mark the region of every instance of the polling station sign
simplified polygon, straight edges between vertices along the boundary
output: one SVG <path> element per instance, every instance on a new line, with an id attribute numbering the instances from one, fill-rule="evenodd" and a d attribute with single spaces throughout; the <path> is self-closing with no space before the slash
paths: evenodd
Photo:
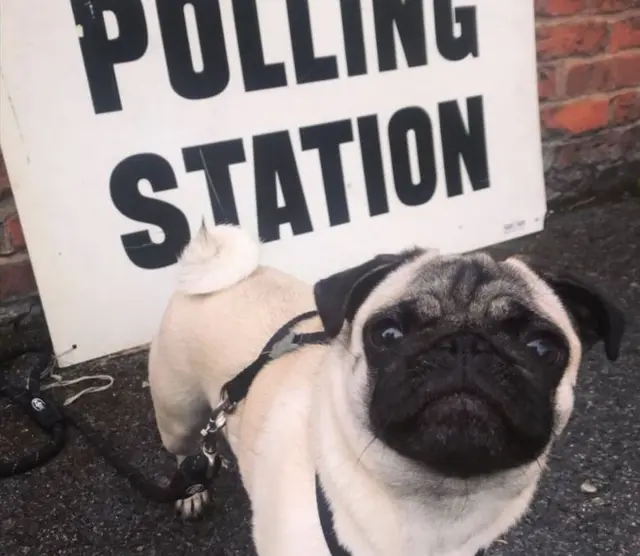
<path id="1" fill-rule="evenodd" d="M 203 220 L 238 223 L 264 242 L 263 261 L 310 281 L 381 252 L 418 244 L 453 251 L 470 250 L 541 230 L 545 211 L 537 100 L 533 2 L 492 0 L 3 0 L 1 24 L 1 141 L 55 349 L 63 367 L 149 342 L 174 285 L 177 256 Z"/>

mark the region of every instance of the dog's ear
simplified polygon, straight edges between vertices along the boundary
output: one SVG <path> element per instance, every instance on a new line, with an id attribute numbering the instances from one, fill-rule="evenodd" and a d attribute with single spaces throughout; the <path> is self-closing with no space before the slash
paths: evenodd
<path id="1" fill-rule="evenodd" d="M 314 286 L 314 297 L 319 316 L 325 330 L 329 337 L 334 338 L 339 334 L 345 322 L 351 322 L 362 304 L 377 285 L 394 270 L 424 252 L 418 248 L 396 254 L 381 254 L 359 265 L 334 274 L 318 281 Z"/>
<path id="2" fill-rule="evenodd" d="M 571 317 L 581 341 L 587 350 L 592 348 L 598 341 L 603 341 L 606 355 L 610 361 L 615 361 L 619 357 L 621 342 L 624 335 L 626 324 L 625 316 L 621 309 L 600 289 L 582 278 L 567 272 L 553 272 L 538 264 L 527 261 L 527 265 L 548 284 L 560 300 Z"/>

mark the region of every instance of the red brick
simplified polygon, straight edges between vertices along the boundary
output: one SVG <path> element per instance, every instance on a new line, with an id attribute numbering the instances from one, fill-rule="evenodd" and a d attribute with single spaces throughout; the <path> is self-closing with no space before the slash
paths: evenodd
<path id="1" fill-rule="evenodd" d="M 26 247 L 24 236 L 19 218 L 17 214 L 13 214 L 4 221 L 5 230 L 10 239 L 13 248 L 15 252 L 23 251 Z"/>
<path id="2" fill-rule="evenodd" d="M 614 88 L 633 87 L 640 86 L 640 52 L 632 52 L 634 53 L 622 54 L 615 58 L 613 66 Z"/>
<path id="3" fill-rule="evenodd" d="M 623 11 L 631 9 L 634 7 L 637 7 L 638 0 L 592 0 L 592 8 L 596 11 L 600 13 L 610 13 Z"/>
<path id="4" fill-rule="evenodd" d="M 640 92 L 636 91 L 629 91 L 631 92 L 622 93 L 616 96 L 611 99 L 611 122 L 616 125 L 632 123 L 637 121 L 640 122 Z"/>
<path id="5" fill-rule="evenodd" d="M 566 94 L 569 96 L 576 96 L 613 89 L 614 76 L 612 58 L 606 59 L 582 61 L 573 63 L 567 68 L 566 87 Z"/>
<path id="6" fill-rule="evenodd" d="M 640 82 L 640 52 L 620 54 L 595 60 L 582 61 L 573 63 L 568 67 L 566 82 L 566 95 L 571 96 L 577 96 L 600 92 L 610 91 L 622 88 L 637 86 Z"/>
<path id="7" fill-rule="evenodd" d="M 608 124 L 609 116 L 609 103 L 607 99 L 586 99 L 573 101 L 557 106 L 547 107 L 542 110 L 541 116 L 544 129 L 549 132 L 559 132 L 571 134 L 579 134 L 600 129 L 604 127 Z"/>
<path id="8" fill-rule="evenodd" d="M 537 26 L 537 47 L 539 60 L 549 60 L 576 55 L 592 55 L 602 51 L 605 47 L 607 42 L 608 30 L 606 22 L 589 22 L 567 23 L 541 25 Z"/>
<path id="9" fill-rule="evenodd" d="M 615 52 L 632 48 L 640 47 L 640 16 L 634 16 L 611 24 L 609 50 Z M 640 84 L 640 76 L 638 76 L 638 81 Z"/>
<path id="10" fill-rule="evenodd" d="M 13 214 L 5 219 L 4 226 L 5 226 L 5 230 L 9 236 L 13 247 L 17 251 L 21 251 L 25 249 L 26 245 L 19 217 L 17 214 Z"/>
<path id="11" fill-rule="evenodd" d="M 21 253 L 7 258 L 0 258 L 0 300 L 4 300 L 10 297 L 30 294 L 36 292 L 36 284 L 31 265 L 28 257 L 26 253 Z"/>
<path id="12" fill-rule="evenodd" d="M 546 65 L 542 65 L 538 66 L 538 82 L 539 98 L 543 101 L 555 99 L 558 95 L 558 70 L 557 66 L 550 64 Z"/>
<path id="13" fill-rule="evenodd" d="M 586 7 L 586 0 L 535 0 L 536 15 L 545 16 L 560 16 L 573 15 L 583 11 Z"/>

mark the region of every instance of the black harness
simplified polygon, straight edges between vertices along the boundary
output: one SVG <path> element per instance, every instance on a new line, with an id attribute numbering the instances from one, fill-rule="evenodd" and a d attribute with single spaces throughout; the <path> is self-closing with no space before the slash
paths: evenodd
<path id="1" fill-rule="evenodd" d="M 221 402 L 213 411 L 207 426 L 202 432 L 203 438 L 203 452 L 211 454 L 217 452 L 217 445 L 216 436 L 226 424 L 226 416 L 233 412 L 235 408 L 247 395 L 253 381 L 261 369 L 271 361 L 286 353 L 308 345 L 316 345 L 326 343 L 328 338 L 324 332 L 304 333 L 295 333 L 292 329 L 301 322 L 317 315 L 317 311 L 309 311 L 294 318 L 281 327 L 267 343 L 256 360 L 230 381 L 223 386 L 221 394 Z M 335 531 L 332 512 L 324 491 L 318 474 L 316 472 L 315 481 L 315 486 L 317 509 L 324 537 L 328 548 L 332 556 L 353 556 L 339 542 Z M 482 556 L 486 553 L 482 549 L 475 556 Z"/>
<path id="2" fill-rule="evenodd" d="M 267 343 L 256 360 L 230 381 L 223 386 L 221 394 L 222 401 L 213 411 L 207 426 L 202 432 L 203 436 L 203 452 L 210 454 L 217 452 L 217 435 L 226 424 L 226 416 L 233 412 L 235 408 L 247 395 L 253 381 L 261 369 L 271 361 L 286 353 L 304 346 L 322 344 L 326 342 L 328 338 L 325 332 L 301 333 L 295 333 L 292 329 L 301 322 L 317 315 L 317 311 L 309 311 L 294 318 L 281 327 Z M 332 556 L 352 556 L 349 552 L 339 544 L 334 528 L 332 512 L 321 485 L 319 477 L 316 472 L 315 481 L 317 506 L 323 533 L 328 547 Z"/>
<path id="3" fill-rule="evenodd" d="M 316 472 L 315 484 L 317 507 L 322 529 L 326 543 L 332 556 L 352 556 L 338 541 L 334 526 L 332 513 L 327 499 L 322 488 L 318 474 Z"/>
<path id="4" fill-rule="evenodd" d="M 333 515 L 317 474 L 316 475 L 316 495 L 318 511 L 321 524 L 326 543 L 330 552 L 331 556 L 351 556 L 353 555 L 339 543 L 335 530 L 333 520 Z M 474 556 L 483 556 L 487 553 L 483 548 Z"/>

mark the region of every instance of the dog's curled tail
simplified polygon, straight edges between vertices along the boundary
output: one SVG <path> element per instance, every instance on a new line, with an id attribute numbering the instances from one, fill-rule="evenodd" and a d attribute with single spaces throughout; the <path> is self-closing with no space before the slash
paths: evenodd
<path id="1" fill-rule="evenodd" d="M 208 294 L 225 289 L 241 281 L 254 272 L 259 263 L 259 242 L 253 239 L 246 231 L 235 225 L 218 225 L 209 230 L 203 223 L 195 237 L 191 240 L 182 253 L 178 262 L 179 268 L 177 290 L 189 295 Z"/>

